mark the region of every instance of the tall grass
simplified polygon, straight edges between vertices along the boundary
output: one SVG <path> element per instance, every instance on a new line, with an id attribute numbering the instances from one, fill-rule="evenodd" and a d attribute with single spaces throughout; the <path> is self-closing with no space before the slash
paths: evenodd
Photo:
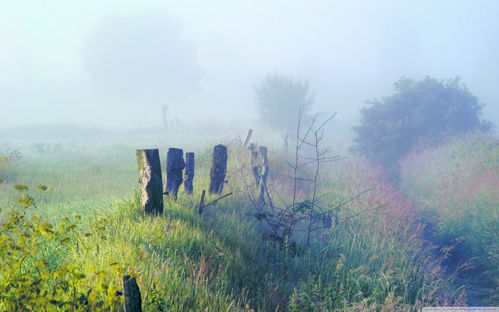
<path id="1" fill-rule="evenodd" d="M 430 251 L 431 247 L 424 244 L 420 237 L 420 229 L 416 222 L 413 203 L 402 196 L 401 192 L 394 189 L 384 176 L 380 168 L 374 168 L 362 159 L 349 159 L 331 168 L 325 182 L 327 190 L 333 190 L 329 195 L 331 208 L 365 190 L 371 190 L 338 211 L 338 224 L 327 233 L 327 244 L 324 250 L 328 254 L 317 258 L 322 260 L 314 265 L 319 269 L 303 281 L 292 296 L 291 305 L 293 311 L 326 311 L 340 309 L 351 311 L 371 311 L 375 310 L 410 311 L 422 306 L 432 304 L 442 305 L 455 304 L 462 300 L 460 291 L 451 290 L 449 286 L 450 278 L 444 275 L 438 259 L 433 258 Z"/>
<path id="2" fill-rule="evenodd" d="M 453 265 L 466 264 L 470 275 L 483 286 L 488 285 L 494 289 L 499 287 L 499 242 L 497 234 L 499 230 L 499 174 L 499 139 L 489 135 L 471 133 L 466 136 L 454 139 L 443 146 L 415 151 L 401 162 L 402 189 L 417 201 L 421 215 L 428 224 L 427 235 L 448 252 L 448 262 Z M 498 302 L 496 297 L 493 301 Z"/>
<path id="3" fill-rule="evenodd" d="M 254 210 L 247 197 L 248 186 L 240 170 L 248 172 L 249 152 L 234 143 L 230 144 L 227 192 L 234 191 L 233 195 L 210 207 L 201 218 L 193 209 L 199 198 L 201 189 L 208 181 L 210 150 L 198 154 L 194 196 L 181 193 L 177 202 L 165 197 L 165 214 L 160 217 L 145 217 L 140 210 L 138 196 L 111 204 L 103 200 L 94 202 L 81 212 L 91 216 L 71 221 L 76 227 L 69 240 L 63 239 L 40 245 L 24 259 L 22 277 L 36 283 L 37 275 L 32 273 L 40 263 L 34 258 L 50 258 L 44 291 L 51 291 L 59 277 L 54 276 L 68 265 L 85 276 L 63 274 L 80 294 L 87 294 L 88 303 L 101 304 L 102 309 L 117 310 L 121 308 L 121 275 L 126 274 L 136 275 L 142 293 L 145 311 L 356 311 L 364 310 L 411 311 L 423 305 L 446 305 L 459 301 L 459 291 L 449 288 L 449 280 L 443 275 L 440 265 L 420 239 L 420 230 L 416 223 L 413 204 L 390 186 L 379 170 L 358 159 L 341 162 L 325 169 L 321 182 L 321 204 L 333 208 L 364 190 L 375 188 L 337 210 L 337 221 L 331 228 L 318 234 L 309 249 L 297 241 L 299 252 L 292 251 L 289 246 L 262 239 L 261 227 L 253 215 Z M 57 160 L 42 168 L 32 167 L 31 175 L 23 174 L 24 182 L 51 184 L 44 180 L 57 181 L 63 171 L 70 170 L 73 175 L 57 188 L 62 193 L 47 201 L 37 210 L 31 207 L 27 215 L 42 214 L 42 219 L 55 219 L 57 215 L 76 213 L 100 186 L 107 191 L 108 200 L 120 196 L 120 191 L 107 187 L 109 181 L 123 179 L 115 185 L 129 185 L 128 178 L 136 182 L 134 161 L 105 163 L 109 168 L 94 174 L 88 171 L 89 166 L 103 161 L 90 162 L 85 156 L 81 162 L 70 159 L 62 163 L 64 170 L 55 169 Z M 270 180 L 277 185 L 286 185 L 287 176 L 278 164 L 284 162 L 280 155 L 272 154 L 271 159 L 272 168 Z M 57 311 L 57 305 L 34 300 L 40 311 Z M 8 282 L 9 267 L 0 268 L 0 281 Z M 81 191 L 85 196 L 75 200 L 73 191 L 86 186 L 90 189 Z M 81 183 L 89 175 L 96 175 L 93 184 Z M 65 292 L 61 297 L 68 301 L 79 298 Z M 66 207 L 51 211 L 50 206 L 56 202 Z M 7 299 L 0 298 L 0 310 L 6 306 Z M 95 192 L 97 198 L 106 193 Z M 28 224 L 20 222 L 18 229 Z"/>

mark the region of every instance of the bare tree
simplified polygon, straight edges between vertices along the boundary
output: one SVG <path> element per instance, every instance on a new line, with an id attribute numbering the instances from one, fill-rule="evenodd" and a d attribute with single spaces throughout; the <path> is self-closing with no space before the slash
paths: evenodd
<path id="1" fill-rule="evenodd" d="M 294 151 L 292 160 L 286 162 L 291 170 L 292 195 L 291 202 L 287 203 L 280 197 L 282 206 L 273 205 L 271 194 L 279 196 L 279 192 L 270 192 L 265 179 L 257 179 L 261 185 L 258 198 L 252 198 L 256 211 L 255 216 L 266 224 L 270 230 L 272 238 L 281 241 L 291 241 L 298 224 L 306 224 L 305 228 L 307 245 L 309 245 L 312 233 L 322 228 L 331 227 L 331 210 L 323 209 L 318 205 L 319 177 L 322 163 L 340 160 L 339 155 L 332 155 L 332 147 L 322 148 L 325 126 L 334 118 L 334 114 L 320 122 L 317 113 L 306 128 L 302 127 L 304 107 L 299 108 L 298 113 Z M 300 199 L 297 188 L 304 183 L 310 183 L 311 199 Z M 302 170 L 314 165 L 312 178 L 302 177 Z M 305 150 L 308 147 L 312 154 L 307 154 Z M 267 166 L 264 166 L 265 170 L 261 170 L 266 174 Z"/>
<path id="2" fill-rule="evenodd" d="M 269 176 L 269 167 L 275 175 L 280 174 L 272 168 L 267 156 L 267 149 L 263 147 L 258 148 L 255 143 L 250 144 L 251 156 L 251 170 L 244 171 L 237 158 L 239 172 L 250 200 L 255 210 L 254 215 L 264 226 L 265 237 L 284 244 L 296 246 L 297 240 L 302 240 L 308 247 L 312 243 L 314 236 L 322 236 L 331 226 L 345 223 L 363 213 L 381 207 L 369 208 L 360 212 L 340 217 L 339 210 L 347 210 L 345 206 L 373 189 L 367 189 L 342 202 L 329 205 L 323 200 L 331 194 L 321 190 L 321 173 L 327 164 L 344 158 L 334 154 L 331 146 L 324 146 L 325 128 L 337 114 L 333 114 L 322 119 L 316 113 L 308 124 L 304 127 L 303 114 L 303 107 L 299 107 L 292 159 L 286 161 L 290 173 L 278 181 Z M 250 176 L 245 173 L 252 171 Z M 298 239 L 297 233 L 301 234 Z"/>

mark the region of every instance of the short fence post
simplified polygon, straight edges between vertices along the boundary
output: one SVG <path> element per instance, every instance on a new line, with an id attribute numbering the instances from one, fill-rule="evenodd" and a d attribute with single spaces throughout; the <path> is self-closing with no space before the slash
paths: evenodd
<path id="1" fill-rule="evenodd" d="M 243 144 L 243 146 L 247 146 L 251 138 L 252 133 L 253 131 L 252 129 L 248 129 L 248 130 L 245 140 Z"/>
<path id="2" fill-rule="evenodd" d="M 268 173 L 268 153 L 267 147 L 263 146 L 262 145 L 259 149 L 259 153 L 261 158 L 260 171 L 260 176 L 264 183 L 266 180 Z"/>
<path id="3" fill-rule="evenodd" d="M 261 184 L 260 195 L 260 202 L 264 204 L 264 197 L 266 190 L 266 183 L 269 170 L 268 163 L 267 151 L 267 147 L 263 146 L 259 147 L 259 151 L 261 158 L 261 163 L 259 172 Z"/>
<path id="4" fill-rule="evenodd" d="M 258 185 L 260 177 L 259 176 L 259 171 L 258 154 L 257 145 L 256 143 L 252 143 L 250 144 L 251 158 L 251 163 L 250 163 L 253 176 L 254 176 L 256 185 Z"/>
<path id="5" fill-rule="evenodd" d="M 183 180 L 183 170 L 185 167 L 185 163 L 183 157 L 183 150 L 176 148 L 169 148 L 167 155 L 166 170 L 167 178 L 166 193 L 171 196 L 176 200 L 177 198 L 178 190 Z"/>
<path id="6" fill-rule="evenodd" d="M 201 216 L 204 210 L 205 200 L 205 194 L 206 192 L 207 191 L 203 190 L 202 191 L 200 202 L 199 204 L 197 213 Z"/>
<path id="7" fill-rule="evenodd" d="M 219 144 L 214 147 L 212 165 L 210 175 L 210 183 L 209 192 L 212 194 L 221 194 L 223 190 L 223 185 L 224 185 L 227 167 L 227 147 L 223 145 Z"/>
<path id="8" fill-rule="evenodd" d="M 193 183 L 195 172 L 195 154 L 192 152 L 187 152 L 185 156 L 185 163 L 186 169 L 185 167 L 184 187 L 185 191 L 188 195 L 193 193 Z"/>
<path id="9" fill-rule="evenodd" d="M 163 213 L 163 192 L 161 167 L 158 149 L 141 149 L 136 151 L 137 161 L 137 165 L 139 172 L 139 181 L 141 193 L 141 204 L 143 211 L 147 214 L 159 214 Z"/>
<path id="10" fill-rule="evenodd" d="M 123 278 L 124 300 L 125 302 L 125 312 L 142 312 L 141 299 L 140 289 L 137 284 L 135 277 L 130 277 L 129 275 L 125 275 Z"/>

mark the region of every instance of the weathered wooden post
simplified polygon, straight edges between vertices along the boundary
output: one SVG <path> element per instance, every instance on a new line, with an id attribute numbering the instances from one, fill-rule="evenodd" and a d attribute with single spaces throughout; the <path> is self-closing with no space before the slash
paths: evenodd
<path id="1" fill-rule="evenodd" d="M 183 171 L 185 164 L 183 157 L 183 150 L 176 148 L 169 148 L 167 155 L 166 170 L 167 177 L 166 190 L 167 195 L 171 195 L 176 200 L 177 198 L 178 190 L 183 180 Z"/>
<path id="2" fill-rule="evenodd" d="M 264 198 L 266 190 L 266 183 L 269 170 L 268 163 L 267 151 L 267 147 L 263 146 L 259 147 L 259 152 L 261 159 L 260 169 L 259 172 L 261 185 L 259 198 L 261 203 L 264 203 Z"/>
<path id="3" fill-rule="evenodd" d="M 198 211 L 197 211 L 199 215 L 203 215 L 202 214 L 204 210 L 205 202 L 205 195 L 206 191 L 204 190 L 203 190 L 202 191 L 200 202 L 198 207 Z"/>
<path id="4" fill-rule="evenodd" d="M 193 183 L 195 172 L 195 154 L 192 152 L 187 152 L 185 156 L 185 163 L 184 184 L 184 188 L 186 193 L 188 194 L 192 194 L 193 192 Z"/>
<path id="5" fill-rule="evenodd" d="M 258 185 L 260 177 L 259 174 L 259 169 L 258 154 L 257 145 L 256 143 L 252 143 L 250 144 L 251 158 L 251 168 L 253 176 L 254 176 L 256 185 Z"/>
<path id="6" fill-rule="evenodd" d="M 266 180 L 268 173 L 268 158 L 267 147 L 263 146 L 260 146 L 259 148 L 259 152 L 261 160 L 260 167 L 260 171 L 259 173 L 261 178 L 263 182 L 266 182 Z"/>
<path id="7" fill-rule="evenodd" d="M 212 194 L 221 194 L 223 190 L 223 185 L 224 185 L 227 167 L 227 147 L 223 145 L 219 144 L 214 147 L 212 165 L 210 175 L 210 181 L 209 192 Z"/>
<path id="8" fill-rule="evenodd" d="M 243 144 L 243 146 L 247 146 L 251 138 L 252 133 L 253 131 L 252 129 L 248 129 L 248 130 L 245 140 Z"/>
<path id="9" fill-rule="evenodd" d="M 137 165 L 139 172 L 139 181 L 141 193 L 141 202 L 142 208 L 145 213 L 154 215 L 163 213 L 163 192 L 161 167 L 158 149 L 142 149 L 136 151 L 137 159 Z"/>
<path id="10" fill-rule="evenodd" d="M 142 312 L 141 299 L 140 289 L 137 284 L 135 277 L 130 277 L 129 275 L 125 275 L 123 278 L 124 300 L 125 302 L 125 312 Z"/>

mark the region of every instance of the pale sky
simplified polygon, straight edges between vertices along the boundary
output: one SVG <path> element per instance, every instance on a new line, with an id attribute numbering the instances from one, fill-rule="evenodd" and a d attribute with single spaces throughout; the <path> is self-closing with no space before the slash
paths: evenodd
<path id="1" fill-rule="evenodd" d="M 170 117 L 179 119 L 213 117 L 248 120 L 257 119 L 252 88 L 271 71 L 297 78 L 307 79 L 315 93 L 316 109 L 320 111 L 337 111 L 339 119 L 346 123 L 355 123 L 366 100 L 391 94 L 393 82 L 402 76 L 419 79 L 427 75 L 442 79 L 460 76 L 470 89 L 486 106 L 483 116 L 499 125 L 499 0 L 387 1 L 280 1 L 264 0 L 242 1 L 189 1 L 39 0 L 0 0 L 0 127 L 61 123 L 87 126 L 128 128 L 135 127 L 138 115 L 156 125 L 160 122 L 160 105 L 169 105 Z"/>

